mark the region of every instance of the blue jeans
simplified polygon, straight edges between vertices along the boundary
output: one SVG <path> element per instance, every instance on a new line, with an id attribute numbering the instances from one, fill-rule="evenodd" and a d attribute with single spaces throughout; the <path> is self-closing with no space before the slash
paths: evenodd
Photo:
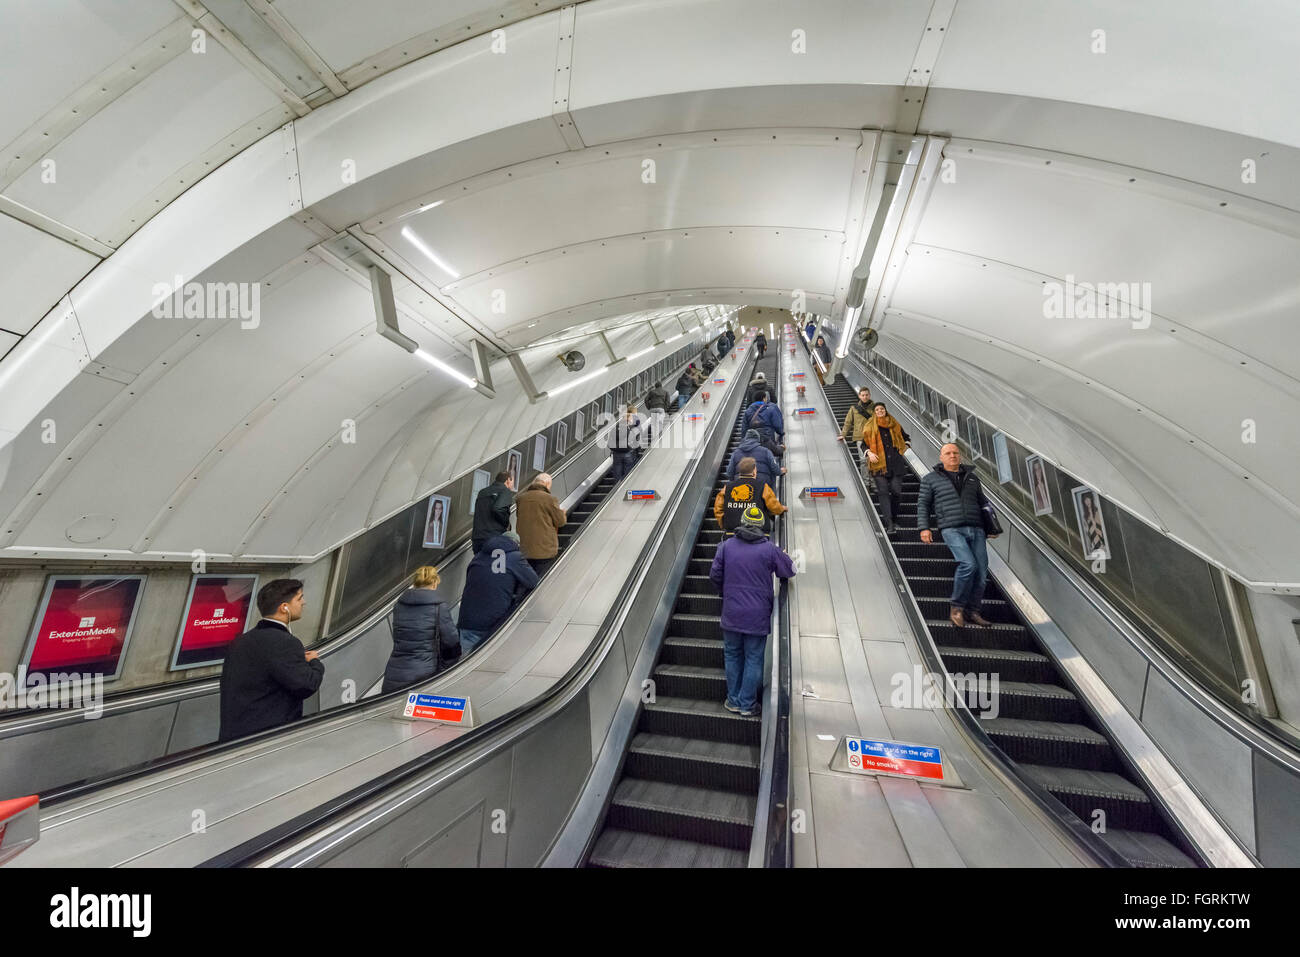
<path id="1" fill-rule="evenodd" d="M 615 482 L 619 481 L 627 475 L 635 464 L 637 460 L 637 453 L 634 451 L 615 451 L 613 454 L 613 477 Z"/>
<path id="2" fill-rule="evenodd" d="M 690 397 L 679 393 L 677 397 L 677 407 L 679 410 L 682 409 L 689 400 Z"/>
<path id="3" fill-rule="evenodd" d="M 988 559 L 985 533 L 982 527 L 964 526 L 942 530 L 941 535 L 957 563 L 953 592 L 950 602 L 952 606 L 979 613 L 985 588 L 988 571 Z"/>
<path id="4" fill-rule="evenodd" d="M 748 634 L 723 630 L 723 642 L 728 702 L 747 712 L 757 709 L 757 698 L 761 683 L 765 644 L 767 640 L 767 634 Z"/>
<path id="5" fill-rule="evenodd" d="M 468 655 L 488 637 L 487 633 L 479 632 L 475 632 L 464 628 L 460 628 L 459 633 L 461 640 L 461 654 L 462 658 Z"/>

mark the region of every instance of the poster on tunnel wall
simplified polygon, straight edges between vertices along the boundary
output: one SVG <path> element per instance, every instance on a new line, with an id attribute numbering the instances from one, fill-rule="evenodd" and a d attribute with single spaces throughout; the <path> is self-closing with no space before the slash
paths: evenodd
<path id="1" fill-rule="evenodd" d="M 28 683 L 35 674 L 43 675 L 47 684 L 63 681 L 58 675 L 78 675 L 101 676 L 106 682 L 120 678 L 123 661 L 144 586 L 145 575 L 122 576 L 51 576 L 48 580 L 21 662 Z"/>
<path id="2" fill-rule="evenodd" d="M 174 671 L 222 663 L 229 643 L 248 628 L 258 581 L 258 575 L 204 575 L 193 576 L 170 668 Z"/>

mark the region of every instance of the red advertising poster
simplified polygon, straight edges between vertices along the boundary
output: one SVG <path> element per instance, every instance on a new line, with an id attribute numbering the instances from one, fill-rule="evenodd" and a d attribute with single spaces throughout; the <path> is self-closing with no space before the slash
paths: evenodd
<path id="1" fill-rule="evenodd" d="M 124 654 L 144 584 L 144 575 L 110 577 L 50 577 L 23 660 L 29 676 L 39 673 L 47 677 L 58 673 L 98 674 L 109 680 L 119 677 Z"/>
<path id="2" fill-rule="evenodd" d="M 193 579 L 173 658 L 171 671 L 219 663 L 223 660 L 227 644 L 245 630 L 255 595 L 257 575 L 197 575 Z"/>

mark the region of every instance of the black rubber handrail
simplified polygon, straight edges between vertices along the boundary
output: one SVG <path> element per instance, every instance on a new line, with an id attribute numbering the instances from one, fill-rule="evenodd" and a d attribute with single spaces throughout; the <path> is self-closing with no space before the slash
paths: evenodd
<path id="1" fill-rule="evenodd" d="M 511 727 L 544 708 L 554 699 L 567 693 L 589 666 L 597 650 L 605 645 L 610 632 L 624 613 L 649 564 L 657 555 L 660 535 L 646 544 L 597 631 L 598 640 L 593 640 L 582 657 L 548 691 L 450 742 L 419 756 L 199 864 L 202 868 L 222 868 L 247 866 L 387 792 L 424 774 L 430 767 L 443 762 L 449 763 L 507 733 Z M 670 494 L 669 501 L 676 501 L 682 497 L 695 470 L 685 469 Z M 724 418 L 717 416 L 710 424 L 710 432 L 701 444 L 705 447 Z M 752 353 L 739 368 L 744 369 L 752 361 Z M 394 697 L 410 691 L 394 692 Z"/>

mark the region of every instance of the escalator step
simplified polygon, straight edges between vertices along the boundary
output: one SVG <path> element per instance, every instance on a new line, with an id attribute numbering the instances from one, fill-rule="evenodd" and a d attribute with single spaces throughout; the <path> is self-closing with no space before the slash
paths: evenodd
<path id="1" fill-rule="evenodd" d="M 711 594 L 698 594 L 680 593 L 674 608 L 675 613 L 704 615 L 709 616 L 720 616 L 722 607 L 722 598 L 710 584 Z"/>
<path id="2" fill-rule="evenodd" d="M 1093 824 L 1096 810 L 1103 810 L 1106 828 L 1152 831 L 1158 826 L 1157 815 L 1146 793 L 1127 779 L 1115 773 L 1080 769 L 1024 764 L 1019 769 L 1049 791 L 1086 823 Z"/>
<path id="3" fill-rule="evenodd" d="M 625 760 L 624 773 L 642 778 L 749 793 L 757 793 L 759 781 L 759 759 L 757 746 L 638 732 L 634 737 Z"/>
<path id="4" fill-rule="evenodd" d="M 757 716 L 746 717 L 726 710 L 719 699 L 674 698 L 659 694 L 653 703 L 648 703 L 643 707 L 638 725 L 639 730 L 652 734 L 726 742 L 741 745 L 759 746 L 761 736 L 761 718 Z"/>
<path id="5" fill-rule="evenodd" d="M 1197 867 L 1196 862 L 1177 847 L 1160 835 L 1150 832 L 1108 828 L 1100 837 L 1135 867 L 1144 868 L 1186 868 Z"/>
<path id="6" fill-rule="evenodd" d="M 1100 771 L 1119 771 L 1107 738 L 1092 729 L 1080 724 L 1038 721 L 1000 717 L 981 722 L 982 729 L 1017 763 L 1048 765 Z"/>
<path id="7" fill-rule="evenodd" d="M 937 650 L 949 671 L 957 673 L 969 673 L 998 674 L 1000 681 L 1034 682 L 1053 685 L 1058 680 L 1054 666 L 1046 656 L 1033 652 L 1010 649 L 984 648 L 968 648 L 952 646 L 939 646 Z"/>
<path id="8" fill-rule="evenodd" d="M 717 666 L 707 666 L 672 664 L 659 664 L 651 674 L 655 683 L 656 695 L 717 701 L 722 701 L 726 695 L 726 678 L 724 668 Z"/>
<path id="9" fill-rule="evenodd" d="M 602 832 L 588 860 L 588 866 L 608 868 L 641 868 L 662 867 L 685 868 L 744 868 L 747 864 L 748 856 L 746 852 L 706 844 L 606 827 Z"/>
<path id="10" fill-rule="evenodd" d="M 709 667 L 722 667 L 724 661 L 722 641 L 718 639 L 670 636 L 665 638 L 661 652 L 660 663 L 690 665 Z"/>
<path id="11" fill-rule="evenodd" d="M 717 588 L 706 575 L 688 575 L 684 577 L 681 589 L 682 594 L 694 594 L 719 595 Z"/>
<path id="12" fill-rule="evenodd" d="M 673 613 L 669 623 L 669 633 L 675 636 L 722 639 L 720 620 L 718 615 L 687 614 Z"/>
<path id="13" fill-rule="evenodd" d="M 751 841 L 756 799 L 754 795 L 624 777 L 618 784 L 608 813 L 607 826 L 747 851 Z"/>
<path id="14" fill-rule="evenodd" d="M 959 629 L 946 618 L 938 619 L 927 616 L 926 624 L 937 643 L 953 647 L 1032 651 L 1037 646 L 1031 633 L 1022 625 L 995 621 L 992 627 L 979 626 L 969 623 Z M 942 604 L 944 612 L 950 607 L 945 599 Z M 922 604 L 922 610 L 927 611 L 926 606 Z"/>
<path id="15" fill-rule="evenodd" d="M 1076 696 L 1069 690 L 1056 685 L 1026 682 L 999 681 L 996 699 L 997 716 L 1035 720 L 1075 723 L 1083 723 L 1086 719 L 1082 708 Z M 977 692 L 973 688 L 967 695 L 968 706 L 975 710 Z"/>

